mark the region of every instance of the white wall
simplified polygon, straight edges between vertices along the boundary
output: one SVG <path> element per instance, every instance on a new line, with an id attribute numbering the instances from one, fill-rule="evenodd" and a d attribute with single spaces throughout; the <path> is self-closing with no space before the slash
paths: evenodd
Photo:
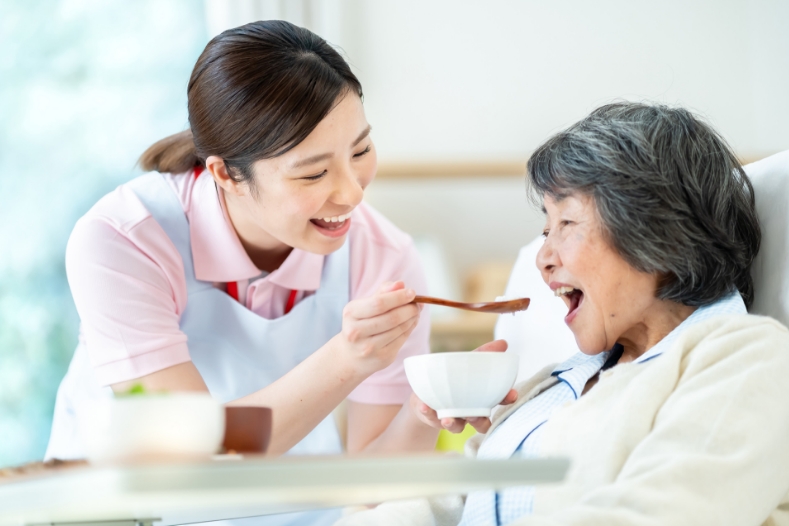
<path id="1" fill-rule="evenodd" d="M 789 96 L 789 0 L 664 0 L 655 3 L 626 0 L 567 0 L 551 2 L 540 0 L 504 0 L 481 2 L 474 0 L 400 0 L 396 2 L 357 0 L 206 0 L 206 15 L 210 34 L 258 18 L 284 18 L 311 28 L 343 49 L 364 84 L 368 117 L 373 124 L 382 160 L 447 160 L 519 158 L 527 156 L 546 136 L 579 119 L 596 106 L 619 98 L 655 100 L 686 105 L 710 119 L 743 156 L 750 158 L 789 148 Z"/>
<path id="2" fill-rule="evenodd" d="M 450 0 L 381 2 L 347 1 L 345 48 L 364 85 L 368 115 L 383 159 L 437 159 L 524 158 L 548 135 L 577 120 L 598 105 L 618 98 L 655 100 L 683 104 L 704 115 L 718 127 L 740 153 L 750 157 L 789 148 L 789 96 L 789 3 L 785 0 L 664 0 L 660 2 L 635 2 L 631 0 L 499 1 Z"/>

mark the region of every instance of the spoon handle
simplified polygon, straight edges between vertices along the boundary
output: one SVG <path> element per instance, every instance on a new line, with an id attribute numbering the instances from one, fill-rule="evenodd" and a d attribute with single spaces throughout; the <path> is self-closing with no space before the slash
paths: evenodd
<path id="1" fill-rule="evenodd" d="M 420 303 L 444 306 L 463 309 L 468 307 L 469 305 L 465 303 L 449 300 L 427 296 L 422 296 L 416 295 L 413 301 L 415 303 Z"/>

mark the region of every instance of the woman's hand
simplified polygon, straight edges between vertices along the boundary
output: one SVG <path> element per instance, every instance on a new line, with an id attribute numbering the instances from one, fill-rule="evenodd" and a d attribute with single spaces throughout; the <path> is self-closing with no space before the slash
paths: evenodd
<path id="1" fill-rule="evenodd" d="M 486 417 L 474 417 L 466 419 L 462 418 L 450 418 L 438 419 L 436 411 L 429 407 L 423 402 L 412 392 L 410 404 L 414 412 L 421 421 L 433 427 L 440 429 L 446 429 L 453 433 L 459 433 L 463 431 L 467 423 L 472 425 L 479 433 L 486 433 L 489 429 L 491 425 L 490 419 Z M 506 341 L 502 340 L 497 340 L 483 345 L 472 352 L 502 352 L 506 351 L 508 346 Z M 517 392 L 512 388 L 501 402 L 502 405 L 507 405 L 513 403 L 517 400 Z"/>
<path id="2" fill-rule="evenodd" d="M 405 288 L 403 282 L 383 283 L 378 293 L 370 297 L 354 300 L 348 303 L 343 311 L 342 331 L 333 339 L 345 358 L 349 359 L 354 370 L 366 376 L 386 367 L 394 361 L 398 352 L 418 323 L 421 308 L 412 302 L 415 296 L 415 291 Z"/>

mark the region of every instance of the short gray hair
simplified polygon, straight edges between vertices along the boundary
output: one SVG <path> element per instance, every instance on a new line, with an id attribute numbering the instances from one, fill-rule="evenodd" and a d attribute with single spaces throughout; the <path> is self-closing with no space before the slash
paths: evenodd
<path id="1" fill-rule="evenodd" d="M 614 248 L 634 269 L 660 275 L 656 297 L 692 306 L 708 305 L 726 296 L 736 287 L 749 308 L 753 300 L 753 283 L 749 269 L 760 247 L 761 235 L 755 208 L 753 187 L 732 150 L 718 133 L 686 109 L 639 103 L 615 103 L 598 108 L 587 117 L 551 138 L 535 151 L 528 162 L 528 184 L 532 198 L 540 201 L 546 193 L 557 200 L 576 193 L 593 197 L 606 235 Z"/>

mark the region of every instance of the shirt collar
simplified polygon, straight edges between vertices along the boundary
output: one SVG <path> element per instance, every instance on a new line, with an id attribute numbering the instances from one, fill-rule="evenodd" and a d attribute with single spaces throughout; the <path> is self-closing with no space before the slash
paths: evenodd
<path id="1" fill-rule="evenodd" d="M 201 281 L 226 283 L 254 279 L 263 273 L 252 262 L 242 245 L 228 216 L 221 188 L 217 187 L 209 172 L 204 170 L 195 181 L 191 196 L 191 202 L 187 215 L 189 222 L 192 252 L 196 279 Z M 267 276 L 269 280 L 276 285 L 293 290 L 317 290 L 320 285 L 324 256 L 294 248 L 279 268 Z"/>
<path id="2" fill-rule="evenodd" d="M 292 290 L 309 291 L 316 291 L 320 286 L 325 256 L 308 252 L 300 249 L 294 248 L 280 267 L 269 275 L 268 279 L 273 283 L 281 287 Z"/>
<path id="3" fill-rule="evenodd" d="M 553 370 L 552 375 L 563 381 L 569 385 L 578 399 L 589 379 L 593 377 L 600 370 L 610 354 L 611 351 L 606 351 L 595 355 L 588 355 L 581 353 L 577 353 L 564 362 L 560 364 Z"/>

